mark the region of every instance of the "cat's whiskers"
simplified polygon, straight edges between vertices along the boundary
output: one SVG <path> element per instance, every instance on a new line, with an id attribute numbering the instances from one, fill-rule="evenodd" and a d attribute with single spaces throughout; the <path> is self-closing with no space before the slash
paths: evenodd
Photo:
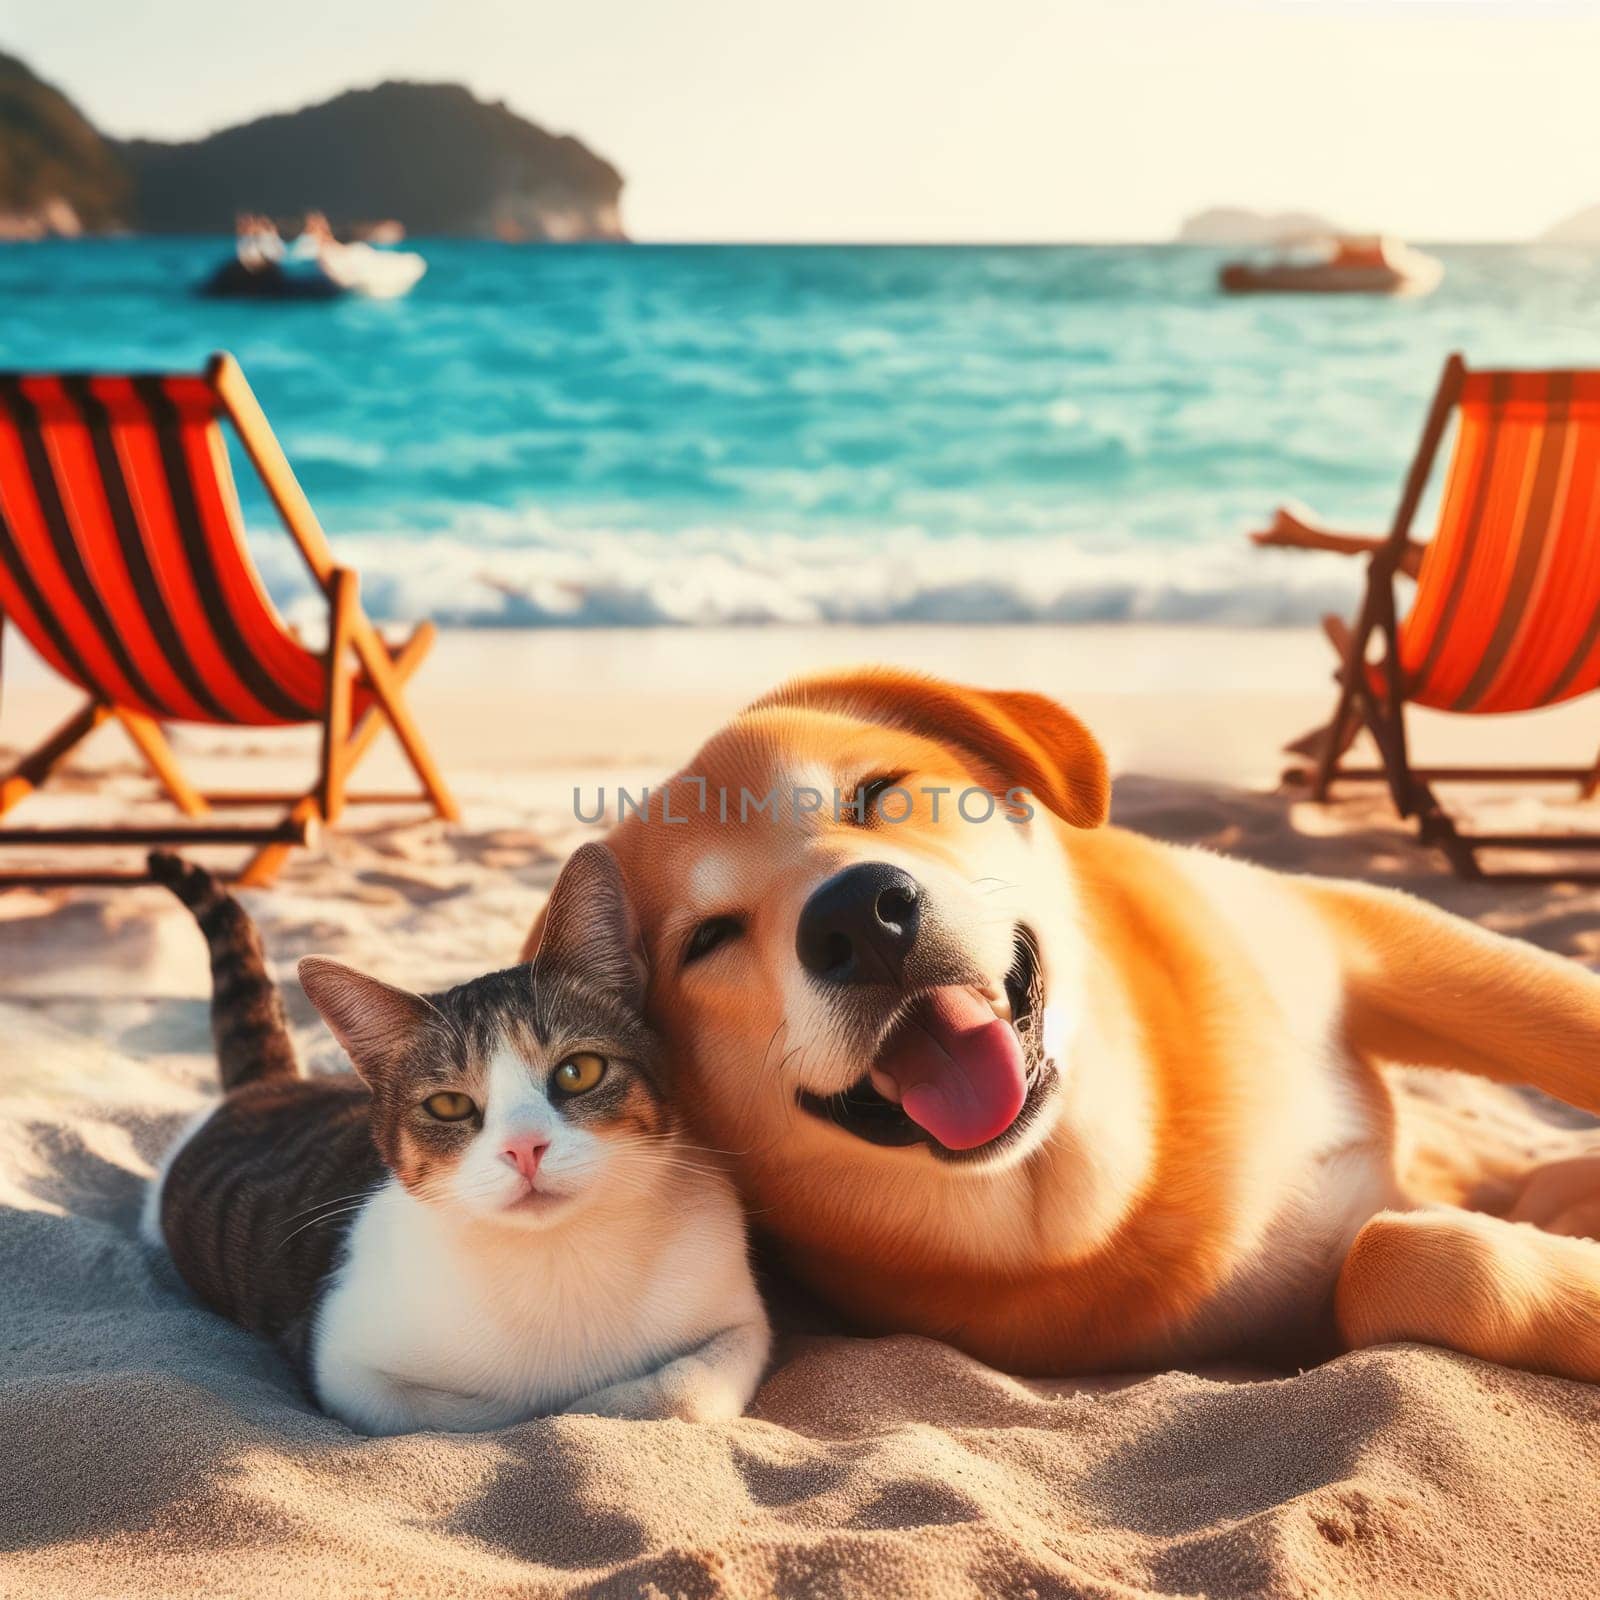
<path id="1" fill-rule="evenodd" d="M 292 1230 L 279 1241 L 272 1251 L 274 1255 L 282 1251 L 293 1238 L 306 1230 L 334 1220 L 343 1215 L 356 1213 L 363 1209 L 366 1203 L 366 1196 L 354 1202 L 313 1217 Z"/>
<path id="2" fill-rule="evenodd" d="M 681 1146 L 671 1142 L 668 1136 L 631 1134 L 611 1136 L 606 1142 L 611 1151 L 648 1151 L 651 1165 L 664 1168 L 668 1167 L 705 1174 L 720 1172 L 721 1168 L 715 1164 L 695 1161 L 691 1153 L 695 1147 Z"/>
<path id="3" fill-rule="evenodd" d="M 749 1155 L 749 1150 L 731 1150 L 692 1143 L 683 1140 L 676 1134 L 668 1132 L 625 1136 L 636 1139 L 659 1142 L 680 1150 L 700 1152 L 737 1158 Z"/>
<path id="4" fill-rule="evenodd" d="M 497 1173 L 484 1175 L 476 1180 L 465 1181 L 457 1174 L 453 1173 L 445 1177 L 429 1180 L 409 1186 L 413 1197 L 430 1202 L 483 1198 L 505 1187 L 506 1177 Z"/>
<path id="5" fill-rule="evenodd" d="M 290 1214 L 282 1219 L 286 1223 L 292 1222 L 315 1211 L 353 1201 L 366 1201 L 382 1186 L 381 1180 L 378 1184 L 344 1195 L 326 1198 Z"/>

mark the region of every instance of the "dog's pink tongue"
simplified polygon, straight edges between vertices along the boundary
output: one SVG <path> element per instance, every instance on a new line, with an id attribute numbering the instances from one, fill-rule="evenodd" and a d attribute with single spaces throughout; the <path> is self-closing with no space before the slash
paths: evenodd
<path id="1" fill-rule="evenodd" d="M 932 991 L 921 1004 L 916 1024 L 906 1030 L 901 1042 L 877 1063 L 877 1070 L 892 1080 L 899 1093 L 903 1112 L 949 1150 L 980 1147 L 1009 1128 L 1020 1112 L 1026 1095 L 1025 1067 L 1020 1045 L 1011 1026 L 997 1018 L 989 1004 L 968 987 L 947 987 Z"/>

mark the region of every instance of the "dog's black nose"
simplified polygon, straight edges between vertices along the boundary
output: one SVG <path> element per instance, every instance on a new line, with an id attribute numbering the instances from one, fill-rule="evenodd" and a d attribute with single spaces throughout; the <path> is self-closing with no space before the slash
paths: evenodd
<path id="1" fill-rule="evenodd" d="M 848 868 L 823 883 L 806 901 L 797 927 L 796 952 L 803 967 L 823 982 L 842 984 L 901 983 L 905 962 L 916 941 L 920 920 L 921 885 L 905 871 L 884 862 L 870 862 Z"/>

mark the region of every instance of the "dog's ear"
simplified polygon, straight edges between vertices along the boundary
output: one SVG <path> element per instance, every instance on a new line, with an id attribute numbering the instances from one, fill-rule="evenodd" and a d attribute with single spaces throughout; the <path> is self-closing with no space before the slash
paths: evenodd
<path id="1" fill-rule="evenodd" d="M 1023 787 L 1044 806 L 1072 825 L 1087 828 L 1103 824 L 1109 811 L 1110 783 L 1104 752 L 1082 723 L 1049 697 L 1028 691 L 995 691 L 968 687 L 917 674 L 882 668 L 866 668 L 797 679 L 755 702 L 749 709 L 786 708 L 832 711 L 889 726 L 950 745 L 966 754 L 1001 793 L 1012 787 Z"/>

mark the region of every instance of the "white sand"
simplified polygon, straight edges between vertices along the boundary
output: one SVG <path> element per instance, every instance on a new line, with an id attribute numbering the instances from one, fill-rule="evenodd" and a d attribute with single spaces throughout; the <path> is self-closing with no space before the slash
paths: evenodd
<path id="1" fill-rule="evenodd" d="M 156 890 L 7 894 L 0 906 L 0 1595 L 339 1594 L 1038 1595 L 1593 1596 L 1600 1563 L 1600 1391 L 1410 1346 L 1361 1353 L 1299 1377 L 1176 1374 L 1106 1384 L 1023 1384 L 924 1340 L 791 1339 L 749 1418 L 724 1428 L 560 1418 L 481 1437 L 362 1441 L 311 1410 L 272 1353 L 194 1305 L 133 1237 L 141 1185 L 166 1139 L 211 1083 L 204 952 L 186 913 Z M 1328 656 L 1315 635 L 1178 629 L 928 629 L 846 632 L 451 634 L 417 681 L 414 704 L 467 808 L 462 827 L 363 812 L 250 903 L 279 962 L 320 949 L 417 985 L 438 985 L 511 960 L 561 858 L 585 832 L 571 817 L 571 787 L 659 776 L 733 707 L 793 670 L 870 657 L 1055 693 L 1086 715 L 1117 756 L 1120 821 L 1290 868 L 1397 882 L 1492 925 L 1600 965 L 1600 889 L 1458 884 L 1366 794 L 1324 811 L 1271 795 L 1278 745 L 1326 707 Z M 108 729 L 51 791 L 22 807 L 15 821 L 160 814 L 118 733 Z M 1495 1149 L 1559 1153 L 1587 1135 L 1509 1092 L 1433 1079 L 1432 1110 Z M 1600 732 L 1592 701 L 1551 717 L 1421 730 L 1433 754 L 1583 760 Z M 305 739 L 184 732 L 178 742 L 206 781 L 242 788 L 287 778 Z M 0 744 L 19 746 L 71 704 L 34 666 L 9 664 Z M 338 1054 L 292 987 L 291 1014 L 309 1059 L 331 1068 Z M 1543 825 L 1577 808 L 1513 796 L 1490 813 Z M 366 781 L 389 786 L 399 771 L 386 756 Z"/>

